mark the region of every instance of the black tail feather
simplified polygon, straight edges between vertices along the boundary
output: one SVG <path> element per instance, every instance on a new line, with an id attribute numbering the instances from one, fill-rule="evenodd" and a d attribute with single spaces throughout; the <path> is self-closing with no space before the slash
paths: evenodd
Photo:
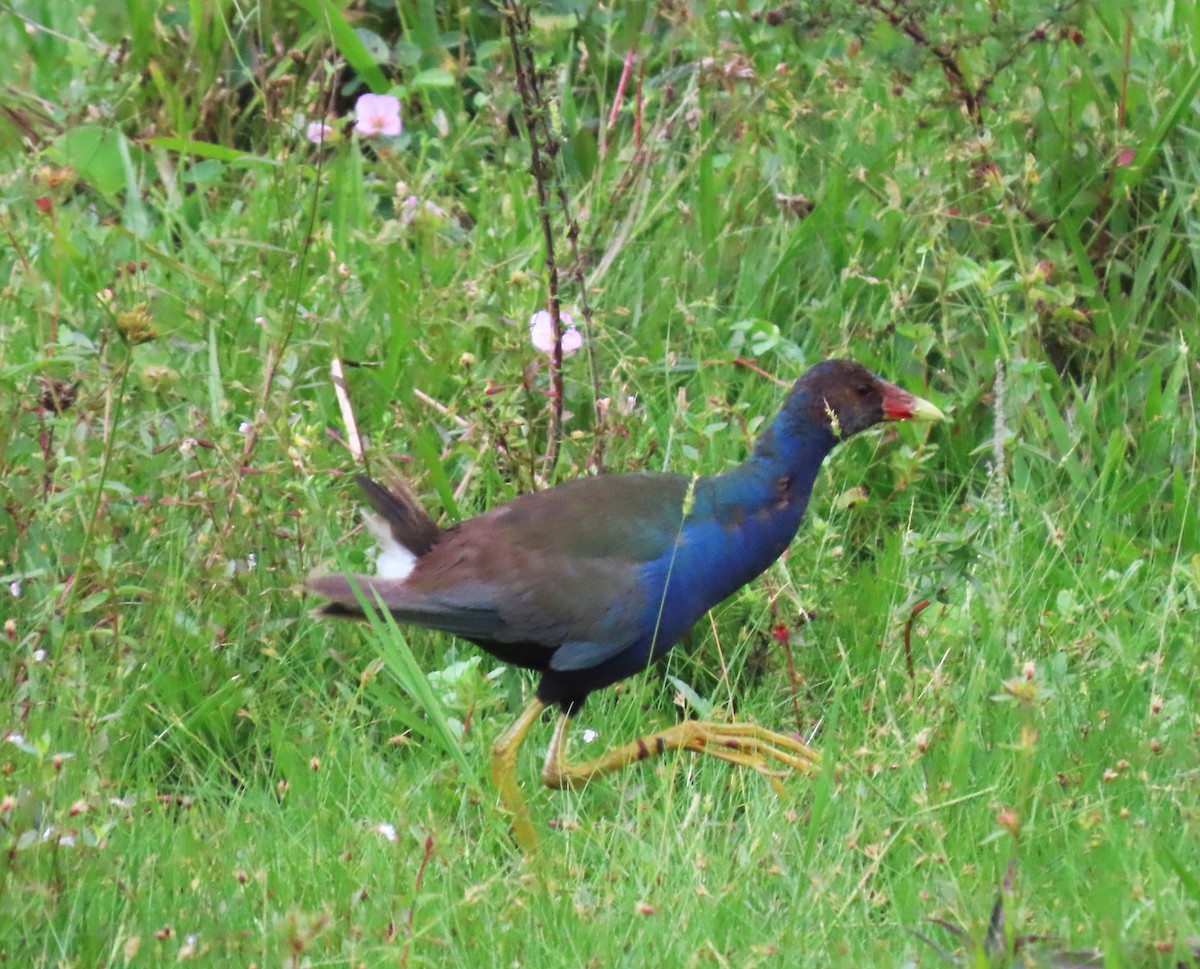
<path id="1" fill-rule="evenodd" d="M 355 479 L 371 507 L 386 520 L 395 539 L 419 558 L 437 543 L 441 535 L 441 531 L 436 523 L 405 488 L 394 492 L 384 487 L 363 474 L 356 474 Z"/>

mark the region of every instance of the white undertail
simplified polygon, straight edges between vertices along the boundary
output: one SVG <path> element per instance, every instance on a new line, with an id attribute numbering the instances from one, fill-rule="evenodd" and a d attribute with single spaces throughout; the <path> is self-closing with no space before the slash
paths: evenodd
<path id="1" fill-rule="evenodd" d="M 364 512 L 364 523 L 378 544 L 376 563 L 376 577 L 393 580 L 404 580 L 412 571 L 416 562 L 416 555 L 409 549 L 396 539 L 386 521 L 381 517 L 370 512 Z"/>

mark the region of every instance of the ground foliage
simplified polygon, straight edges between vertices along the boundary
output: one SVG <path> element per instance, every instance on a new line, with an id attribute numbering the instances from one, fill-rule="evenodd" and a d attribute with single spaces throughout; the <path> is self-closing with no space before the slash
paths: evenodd
<path id="1" fill-rule="evenodd" d="M 786 2 L 534 5 L 523 42 L 546 105 L 522 105 L 501 6 L 420 0 L 235 4 L 27 2 L 0 4 L 0 49 L 11 78 L 0 96 L 0 618 L 0 962 L 24 966 L 158 965 L 187 958 L 213 965 L 1184 965 L 1200 928 L 1198 753 L 1200 546 L 1195 405 L 1200 165 L 1196 129 L 1197 4 Z M 683 756 L 567 793 L 532 795 L 547 849 L 537 865 L 520 861 L 485 777 L 489 745 L 531 684 L 446 636 L 324 624 L 309 618 L 298 584 L 313 565 L 366 565 L 330 360 L 341 357 L 374 472 L 400 474 L 448 522 L 555 478 L 642 468 L 712 473 L 741 460 L 750 439 L 807 362 L 850 354 L 944 407 L 952 423 L 866 435 L 830 461 L 791 556 L 713 613 L 665 666 L 592 700 L 582 720 L 605 744 L 699 711 L 798 729 L 825 750 L 827 770 L 776 797 L 761 778 Z M 530 345 L 527 319 L 547 301 L 544 215 L 559 266 L 562 303 L 584 329 L 585 351 L 563 360 L 561 435 L 552 414 L 553 365 Z M 356 138 L 347 119 L 366 90 L 400 97 L 405 129 L 396 139 Z M 540 209 L 530 169 L 529 119 L 558 139 L 542 177 L 550 202 Z M 334 129 L 322 146 L 304 136 L 321 119 Z"/>

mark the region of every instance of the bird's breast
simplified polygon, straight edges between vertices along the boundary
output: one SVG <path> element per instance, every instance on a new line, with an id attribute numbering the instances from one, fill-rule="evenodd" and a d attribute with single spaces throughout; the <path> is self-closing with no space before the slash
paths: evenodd
<path id="1" fill-rule="evenodd" d="M 795 499 L 751 511 L 736 509 L 723 520 L 712 519 L 689 523 L 682 529 L 674 546 L 667 555 L 644 566 L 642 570 L 642 586 L 646 592 L 643 622 L 654 631 L 652 653 L 659 656 L 690 629 L 707 611 L 766 570 L 786 549 L 796 534 L 804 509 L 804 501 Z"/>

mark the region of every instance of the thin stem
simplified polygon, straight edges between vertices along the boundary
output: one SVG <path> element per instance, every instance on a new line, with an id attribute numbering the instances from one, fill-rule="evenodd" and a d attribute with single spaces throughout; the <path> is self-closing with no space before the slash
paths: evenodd
<path id="1" fill-rule="evenodd" d="M 546 453 L 543 459 L 543 479 L 549 479 L 557 463 L 561 444 L 564 399 L 562 373 L 562 330 L 559 291 L 559 279 L 549 207 L 550 179 L 546 156 L 555 157 L 558 151 L 558 142 L 546 123 L 546 108 L 538 85 L 536 67 L 529 43 L 530 17 L 528 9 L 516 0 L 506 0 L 504 9 L 508 19 L 508 30 L 518 90 L 531 149 L 531 173 L 535 182 L 544 244 L 548 290 L 547 306 L 551 319 L 554 344 L 550 358 L 551 410 Z"/>

